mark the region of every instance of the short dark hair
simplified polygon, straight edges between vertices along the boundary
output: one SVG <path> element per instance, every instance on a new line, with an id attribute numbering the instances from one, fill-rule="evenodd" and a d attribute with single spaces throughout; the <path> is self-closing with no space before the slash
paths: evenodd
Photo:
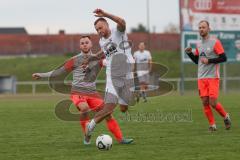
<path id="1" fill-rule="evenodd" d="M 208 27 L 210 26 L 208 21 L 206 20 L 201 20 L 199 23 L 199 24 L 205 22 L 206 23 Z"/>
<path id="2" fill-rule="evenodd" d="M 84 38 L 87 38 L 91 40 L 91 39 L 90 35 L 82 35 L 80 38 L 80 40 Z"/>
<path id="3" fill-rule="evenodd" d="M 94 26 L 100 21 L 102 21 L 108 23 L 106 19 L 101 17 L 99 18 L 94 22 Z"/>

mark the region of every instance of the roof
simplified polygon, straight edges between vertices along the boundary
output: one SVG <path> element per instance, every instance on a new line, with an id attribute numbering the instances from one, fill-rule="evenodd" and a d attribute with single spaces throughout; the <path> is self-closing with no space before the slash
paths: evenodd
<path id="1" fill-rule="evenodd" d="M 6 28 L 8 27 L 1 28 L 0 26 L 0 34 L 27 34 L 27 32 L 25 28 L 21 27 L 12 27 Z"/>

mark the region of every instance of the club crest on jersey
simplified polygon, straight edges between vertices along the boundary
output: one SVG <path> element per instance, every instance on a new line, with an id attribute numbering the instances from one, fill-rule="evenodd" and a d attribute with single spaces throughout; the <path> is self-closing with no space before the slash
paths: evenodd
<path id="1" fill-rule="evenodd" d="M 201 52 L 200 55 L 202 57 L 206 57 L 206 56 L 205 52 Z"/>

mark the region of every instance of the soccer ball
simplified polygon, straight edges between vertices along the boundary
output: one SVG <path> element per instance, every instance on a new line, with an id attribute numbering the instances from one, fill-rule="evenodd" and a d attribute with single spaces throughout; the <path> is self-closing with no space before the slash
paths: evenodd
<path id="1" fill-rule="evenodd" d="M 98 136 L 96 140 L 96 145 L 99 150 L 107 150 L 111 149 L 112 145 L 112 140 L 111 136 L 105 134 L 101 134 L 103 135 Z"/>

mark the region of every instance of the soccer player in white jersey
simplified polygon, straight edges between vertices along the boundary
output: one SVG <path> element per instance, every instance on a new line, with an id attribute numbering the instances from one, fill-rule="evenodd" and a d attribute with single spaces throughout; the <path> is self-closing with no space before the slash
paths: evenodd
<path id="1" fill-rule="evenodd" d="M 115 108 L 119 103 L 121 111 L 125 112 L 128 108 L 128 105 L 134 100 L 133 95 L 134 85 L 133 80 L 132 67 L 134 63 L 134 60 L 131 53 L 131 48 L 130 48 L 126 32 L 126 24 L 125 20 L 119 17 L 106 12 L 101 9 L 94 10 L 95 16 L 100 18 L 95 21 L 94 26 L 100 38 L 99 44 L 106 57 L 106 78 L 105 101 L 104 99 L 105 104 L 102 110 L 98 112 L 88 125 L 85 140 L 89 141 L 92 133 L 96 125 L 96 124 L 100 123 L 103 119 L 114 111 Z M 108 18 L 115 22 L 118 25 L 114 28 L 110 30 L 109 25 L 105 18 Z M 133 142 L 133 139 L 123 139 L 122 144 L 129 144 Z"/>
<path id="2" fill-rule="evenodd" d="M 149 81 L 149 71 L 151 71 L 151 67 L 152 61 L 151 53 L 147 50 L 145 50 L 145 46 L 144 42 L 140 42 L 138 48 L 140 49 L 133 54 L 135 61 L 135 69 L 137 73 L 139 83 L 140 87 L 140 94 L 137 98 L 137 101 L 139 101 L 139 97 L 142 97 L 144 100 L 144 102 L 147 102 L 146 95 L 146 91 L 148 87 Z"/>
<path id="3" fill-rule="evenodd" d="M 73 72 L 73 80 L 71 88 L 71 99 L 73 103 L 80 112 L 80 123 L 82 127 L 83 134 L 85 135 L 87 122 L 89 124 L 89 112 L 91 111 L 96 112 L 102 109 L 104 102 L 100 94 L 96 90 L 96 86 L 95 81 L 98 74 L 101 69 L 102 64 L 102 60 L 93 60 L 86 64 L 86 58 L 94 57 L 95 54 L 91 53 L 92 43 L 89 36 L 82 36 L 80 39 L 80 48 L 81 52 L 67 61 L 60 67 L 55 70 L 49 72 L 43 73 L 35 73 L 31 76 L 35 79 L 53 77 L 57 77 L 57 76 L 69 74 L 69 72 Z M 117 122 L 111 114 L 106 119 L 106 125 L 109 130 L 114 136 L 119 143 L 122 143 L 123 139 L 122 133 L 120 128 Z M 91 142 L 84 141 L 84 144 L 88 145 Z M 88 65 L 88 69 L 86 68 Z"/>

